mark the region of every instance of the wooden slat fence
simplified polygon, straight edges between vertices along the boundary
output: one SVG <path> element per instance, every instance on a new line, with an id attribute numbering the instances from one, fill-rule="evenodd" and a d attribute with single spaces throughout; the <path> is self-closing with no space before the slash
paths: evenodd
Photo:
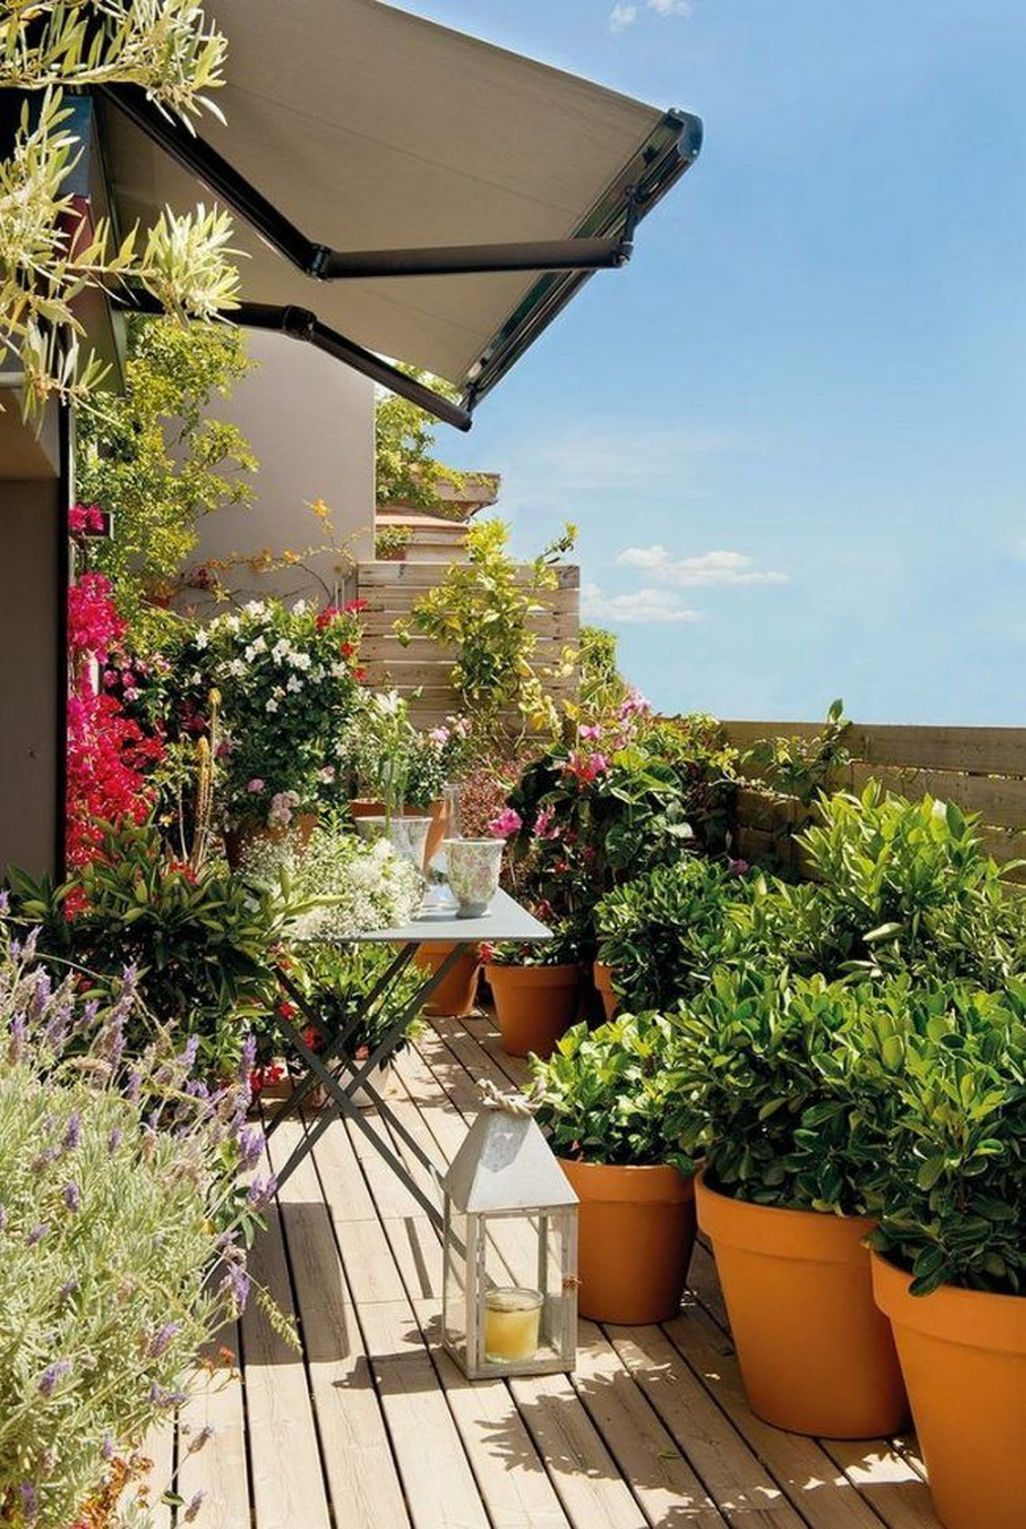
<path id="1" fill-rule="evenodd" d="M 362 654 L 370 683 L 394 688 L 412 701 L 411 712 L 420 726 L 432 726 L 459 708 L 459 699 L 449 683 L 455 652 L 425 637 L 413 636 L 406 647 L 395 637 L 395 622 L 409 617 L 416 601 L 443 580 L 448 564 L 440 562 L 377 562 L 358 565 L 357 594 L 369 603 L 362 617 L 363 633 Z M 579 569 L 573 565 L 556 568 L 558 587 L 539 596 L 538 602 L 547 608 L 529 623 L 539 638 L 535 654 L 536 668 L 557 666 L 566 647 L 575 645 L 579 635 Z M 577 686 L 574 677 L 554 681 L 545 687 L 555 699 L 572 697 Z M 526 585 L 532 572 L 527 566 L 521 570 L 521 581 Z"/>
<path id="2" fill-rule="evenodd" d="M 980 815 L 981 829 L 988 851 L 1001 863 L 1026 857 L 1026 728 L 929 727 L 853 723 L 843 741 L 854 762 L 837 770 L 834 785 L 859 791 L 871 778 L 907 797 L 926 795 L 955 803 L 963 810 Z M 808 820 L 808 808 L 795 798 L 745 786 L 737 793 L 738 852 L 756 860 L 775 858 L 794 869 L 803 870 L 801 851 L 792 838 Z M 782 737 L 814 738 L 824 730 L 821 723 L 746 721 L 724 722 L 726 738 L 741 751 L 764 739 Z M 1015 879 L 1026 880 L 1026 873 L 1014 872 Z"/>

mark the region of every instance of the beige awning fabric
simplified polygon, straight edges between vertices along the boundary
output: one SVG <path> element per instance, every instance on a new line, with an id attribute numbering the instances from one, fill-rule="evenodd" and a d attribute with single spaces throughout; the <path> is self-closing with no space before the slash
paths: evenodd
<path id="1" fill-rule="evenodd" d="M 702 125 L 687 113 L 669 113 L 373 0 L 211 0 L 207 8 L 229 38 L 228 85 L 217 98 L 228 125 L 207 117 L 198 124 L 202 140 L 312 244 L 338 251 L 431 249 L 616 235 L 624 225 L 627 187 L 641 186 L 640 217 L 696 157 Z M 244 298 L 257 304 L 296 304 L 367 349 L 429 370 L 455 383 L 472 402 L 491 386 L 585 279 L 579 271 L 532 271 L 322 280 L 295 267 L 237 216 Z M 151 220 L 166 203 L 181 208 L 196 201 L 198 171 L 186 167 L 124 112 L 125 93 L 103 103 L 105 138 L 114 199 L 122 224 Z"/>

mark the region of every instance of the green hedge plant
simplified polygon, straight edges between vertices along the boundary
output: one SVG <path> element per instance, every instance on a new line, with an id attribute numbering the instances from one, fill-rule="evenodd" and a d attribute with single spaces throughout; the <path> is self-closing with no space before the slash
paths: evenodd
<path id="1" fill-rule="evenodd" d="M 860 1116 L 852 1086 L 857 1052 L 851 1041 L 865 993 L 843 983 L 829 983 L 820 976 L 793 979 L 716 971 L 706 992 L 674 1018 L 673 1079 L 669 1089 L 685 1150 L 704 1156 L 710 1185 L 726 1195 L 761 1205 L 844 1214 L 866 1213 L 866 1174 L 878 1146 L 875 1128 Z"/>
<path id="2" fill-rule="evenodd" d="M 880 1218 L 873 1245 L 914 1275 L 912 1293 L 925 1294 L 944 1284 L 1009 1295 L 1026 1295 L 1026 984 L 1019 978 L 1000 993 L 987 993 L 960 985 L 928 991 L 901 982 L 861 1013 L 857 1097 L 859 1112 L 880 1137 L 880 1151 L 864 1165 L 863 1181 L 870 1206 Z"/>
<path id="3" fill-rule="evenodd" d="M 673 1096 L 674 1080 L 668 1061 L 673 1043 L 673 1027 L 665 1017 L 650 1013 L 634 1016 L 624 1015 L 592 1031 L 583 1023 L 565 1033 L 548 1061 L 532 1060 L 532 1066 L 541 1101 L 537 1116 L 558 1155 L 595 1164 L 637 1166 L 672 1164 L 687 1176 L 693 1171 L 693 1160 L 681 1146 L 676 1126 L 678 1115 Z"/>

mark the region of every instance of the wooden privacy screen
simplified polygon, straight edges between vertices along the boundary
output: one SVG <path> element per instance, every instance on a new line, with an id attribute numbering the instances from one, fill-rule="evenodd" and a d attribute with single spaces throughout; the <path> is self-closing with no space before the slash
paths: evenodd
<path id="1" fill-rule="evenodd" d="M 859 791 L 871 778 L 908 798 L 925 794 L 955 803 L 964 811 L 978 814 L 987 849 L 999 863 L 1026 857 L 1026 728 L 925 727 L 855 723 L 843 739 L 855 762 L 837 773 L 838 784 Z M 794 798 L 742 787 L 737 797 L 738 853 L 758 860 L 774 854 L 798 871 L 803 869 L 801 852 L 791 836 L 807 817 L 808 809 Z M 722 725 L 729 742 L 742 751 L 763 739 L 779 737 L 815 737 L 823 732 L 823 723 L 725 721 Z M 1026 881 L 1026 870 L 1012 873 L 1017 880 Z"/>
<path id="2" fill-rule="evenodd" d="M 434 726 L 461 706 L 449 680 L 455 656 L 451 649 L 415 635 L 405 647 L 394 634 L 395 621 L 409 617 L 415 601 L 444 580 L 447 564 L 424 562 L 377 562 L 358 565 L 357 576 L 358 596 L 369 603 L 362 617 L 364 636 L 361 649 L 370 684 L 393 688 L 406 697 L 412 697 L 411 713 L 419 726 Z M 533 658 L 538 670 L 558 664 L 565 647 L 575 645 L 579 634 L 579 568 L 561 565 L 555 569 L 559 587 L 538 597 L 548 608 L 529 623 L 539 638 Z M 549 683 L 544 688 L 556 699 L 575 695 L 576 679 L 570 678 Z M 528 583 L 530 568 L 522 569 L 522 582 Z"/>

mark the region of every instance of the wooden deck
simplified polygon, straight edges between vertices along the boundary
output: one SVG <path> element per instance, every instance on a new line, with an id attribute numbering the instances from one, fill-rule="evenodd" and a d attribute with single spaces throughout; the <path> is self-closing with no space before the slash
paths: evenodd
<path id="1" fill-rule="evenodd" d="M 582 1323 L 577 1375 L 469 1384 L 439 1350 L 439 1243 L 423 1213 L 356 1133 L 336 1122 L 286 1186 L 252 1257 L 253 1272 L 298 1321 L 304 1350 L 298 1355 L 278 1337 L 255 1301 L 231 1341 L 240 1355 L 240 1372 L 225 1372 L 189 1404 L 174 1431 L 152 1441 L 155 1492 L 173 1475 L 180 1500 L 204 1492 L 199 1529 L 631 1529 L 735 1525 L 750 1529 L 938 1529 L 913 1441 L 904 1439 L 855 1444 L 809 1440 L 773 1430 L 747 1411 L 710 1256 L 697 1248 L 682 1313 L 663 1327 L 621 1328 Z M 477 1107 L 476 1079 L 521 1080 L 524 1067 L 504 1056 L 490 1020 L 437 1021 L 398 1062 L 403 1094 L 395 1109 L 440 1166 L 451 1157 Z M 285 1126 L 272 1142 L 275 1161 L 283 1161 L 301 1125 Z M 163 1509 L 160 1529 L 185 1521 L 184 1509 Z"/>

